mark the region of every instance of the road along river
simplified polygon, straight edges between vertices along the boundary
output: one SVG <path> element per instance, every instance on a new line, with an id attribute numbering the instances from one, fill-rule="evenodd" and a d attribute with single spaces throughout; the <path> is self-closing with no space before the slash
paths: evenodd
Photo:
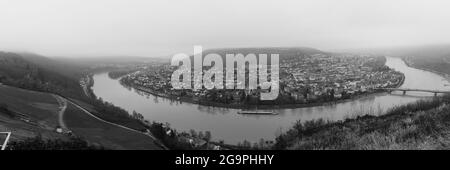
<path id="1" fill-rule="evenodd" d="M 131 112 L 134 110 L 143 114 L 147 120 L 161 122 L 168 122 L 171 126 L 179 131 L 188 131 L 191 129 L 198 131 L 210 131 L 214 141 L 223 140 L 227 143 L 235 144 L 244 140 L 253 142 L 257 142 L 262 138 L 266 140 L 273 140 L 277 134 L 288 129 L 298 120 L 311 120 L 321 118 L 325 120 L 340 120 L 358 115 L 369 114 L 378 115 L 383 114 L 386 110 L 395 106 L 413 102 L 417 100 L 430 97 L 434 95 L 430 93 L 414 92 L 407 92 L 406 96 L 399 92 L 394 92 L 390 94 L 385 93 L 365 96 L 357 99 L 332 105 L 290 109 L 278 109 L 274 110 L 279 115 L 241 115 L 236 113 L 240 110 L 233 109 L 204 106 L 171 100 L 143 93 L 134 89 L 125 87 L 120 84 L 118 80 L 110 79 L 107 73 L 101 73 L 93 76 L 94 82 L 93 91 L 97 97 L 101 97 L 105 101 L 110 102 Z M 387 61 L 386 65 L 405 74 L 405 80 L 401 88 L 440 90 L 450 90 L 446 84 L 450 84 L 445 78 L 437 74 L 409 67 L 399 58 L 387 57 Z"/>

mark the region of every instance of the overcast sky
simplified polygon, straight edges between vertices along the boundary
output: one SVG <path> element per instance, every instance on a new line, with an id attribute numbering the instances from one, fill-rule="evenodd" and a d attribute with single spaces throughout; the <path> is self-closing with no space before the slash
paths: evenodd
<path id="1" fill-rule="evenodd" d="M 51 56 L 133 55 L 154 57 L 169 55 L 181 52 L 192 52 L 194 45 L 201 45 L 205 48 L 229 47 L 306 46 L 325 50 L 429 44 L 450 43 L 450 1 L 420 0 L 314 0 L 307 1 L 291 0 L 167 0 L 33 0 L 0 0 L 0 50 L 29 51 Z"/>

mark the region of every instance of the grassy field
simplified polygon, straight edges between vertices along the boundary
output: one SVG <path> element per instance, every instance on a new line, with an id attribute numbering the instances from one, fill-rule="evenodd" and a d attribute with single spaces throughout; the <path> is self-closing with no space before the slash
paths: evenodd
<path id="1" fill-rule="evenodd" d="M 56 99 L 51 95 L 43 93 L 35 92 L 7 86 L 0 86 L 0 104 L 4 105 L 16 115 L 21 115 L 20 117 L 29 121 L 26 121 L 17 117 L 11 117 L 10 115 L 0 112 L 0 131 L 11 131 L 12 132 L 11 140 L 20 140 L 31 137 L 34 137 L 40 134 L 44 138 L 48 139 L 65 138 L 65 136 L 53 132 L 58 124 L 58 113 L 59 105 Z"/>
<path id="2" fill-rule="evenodd" d="M 162 149 L 156 145 L 151 138 L 141 133 L 135 132 L 114 126 L 93 118 L 79 109 L 74 106 L 75 105 L 69 103 L 65 114 L 64 119 L 67 125 L 74 133 L 92 143 L 93 144 L 99 144 L 107 148 L 112 149 L 130 149 L 134 150 L 139 149 Z"/>
<path id="3" fill-rule="evenodd" d="M 56 99 L 51 95 L 43 93 L 37 92 L 33 92 L 12 87 L 6 86 L 0 86 L 0 92 L 1 96 L 0 98 L 0 102 L 8 105 L 9 109 L 14 111 L 19 112 L 28 116 L 31 118 L 36 120 L 43 124 L 47 125 L 51 127 L 56 127 L 57 123 L 58 123 L 57 118 L 58 109 L 59 105 Z"/>
<path id="4" fill-rule="evenodd" d="M 323 149 L 354 149 L 358 150 L 377 149 L 450 149 L 450 96 L 445 97 L 414 103 L 397 107 L 391 110 L 385 115 L 377 117 L 373 116 L 365 116 L 338 122 L 326 122 L 321 120 L 296 123 L 290 130 L 277 138 L 275 149 L 304 149 L 308 150 Z"/>
<path id="5" fill-rule="evenodd" d="M 130 113 L 123 109 L 119 107 L 115 106 L 110 103 L 105 104 L 104 102 L 95 101 L 95 103 L 87 103 L 83 101 L 71 98 L 70 99 L 71 101 L 82 107 L 87 110 L 94 115 L 106 121 L 122 125 L 129 128 L 144 132 L 146 131 L 146 126 L 139 120 L 130 117 Z"/>
<path id="6" fill-rule="evenodd" d="M 0 110 L 0 131 L 12 131 L 12 136 L 11 140 L 19 141 L 40 135 L 45 139 L 58 139 L 69 140 L 68 136 L 56 133 L 54 129 L 59 125 L 58 116 L 59 105 L 55 97 L 51 94 L 31 91 L 13 87 L 1 85 L 0 88 L 0 103 L 15 114 L 20 116 L 12 116 Z M 69 129 L 73 131 L 75 135 L 83 138 L 92 144 L 97 144 L 109 149 L 159 149 L 161 148 L 154 144 L 152 139 L 146 135 L 121 128 L 105 123 L 94 118 L 85 113 L 81 110 L 73 105 L 69 103 L 64 115 L 64 121 Z M 86 107 L 89 111 L 94 109 L 89 104 L 83 103 L 82 107 Z M 21 119 L 25 117 L 28 121 Z"/>

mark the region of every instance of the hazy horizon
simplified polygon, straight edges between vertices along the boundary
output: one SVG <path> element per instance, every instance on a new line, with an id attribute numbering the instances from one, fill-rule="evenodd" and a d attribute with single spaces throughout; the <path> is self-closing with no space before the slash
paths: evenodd
<path id="1" fill-rule="evenodd" d="M 327 0 L 310 1 L 268 0 L 225 1 L 221 0 L 153 0 L 149 1 L 125 0 L 97 0 L 89 1 L 69 0 L 45 0 L 37 1 L 15 0 L 0 0 L 0 20 L 2 24 L 0 34 L 0 50 L 9 51 L 23 51 L 36 53 L 48 56 L 131 56 L 160 57 L 182 52 L 191 53 L 194 45 L 202 45 L 205 49 L 235 47 L 309 47 L 327 51 L 367 48 L 379 48 L 397 46 L 410 46 L 434 44 L 450 44 L 450 24 L 445 22 L 450 18 L 450 12 L 447 8 L 450 2 L 441 0 L 405 0 L 387 1 L 345 0 L 341 1 Z"/>

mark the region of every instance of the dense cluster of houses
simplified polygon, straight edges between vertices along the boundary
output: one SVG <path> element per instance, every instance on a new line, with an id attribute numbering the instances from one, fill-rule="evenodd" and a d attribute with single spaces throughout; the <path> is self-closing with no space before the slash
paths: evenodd
<path id="1" fill-rule="evenodd" d="M 305 101 L 319 98 L 322 96 L 328 96 L 332 95 L 332 98 L 337 99 L 344 97 L 346 95 L 350 96 L 356 93 L 360 93 L 371 92 L 379 88 L 395 87 L 401 84 L 403 79 L 403 74 L 386 67 L 382 58 L 355 56 L 339 56 L 318 55 L 314 56 L 306 56 L 284 62 L 281 66 L 287 76 L 282 77 L 281 83 L 285 85 L 281 92 L 282 94 L 291 96 L 296 100 Z M 370 65 L 366 63 L 375 63 L 380 62 L 378 65 Z"/>
<path id="2" fill-rule="evenodd" d="M 342 55 L 338 56 L 318 54 L 310 56 L 301 56 L 284 60 L 280 65 L 280 96 L 287 98 L 294 103 L 310 103 L 325 98 L 334 100 L 347 97 L 361 93 L 371 92 L 378 88 L 395 87 L 402 83 L 403 78 L 403 74 L 393 70 L 384 65 L 384 61 L 382 57 L 359 56 L 350 56 Z M 243 103 L 259 99 L 261 89 L 251 90 L 220 90 L 216 89 L 210 90 L 205 89 L 195 90 L 174 90 L 170 83 L 171 74 L 176 69 L 168 65 L 158 65 L 137 73 L 131 74 L 123 78 L 124 81 L 162 95 L 174 97 L 188 97 L 195 101 L 202 101 L 225 103 Z"/>

